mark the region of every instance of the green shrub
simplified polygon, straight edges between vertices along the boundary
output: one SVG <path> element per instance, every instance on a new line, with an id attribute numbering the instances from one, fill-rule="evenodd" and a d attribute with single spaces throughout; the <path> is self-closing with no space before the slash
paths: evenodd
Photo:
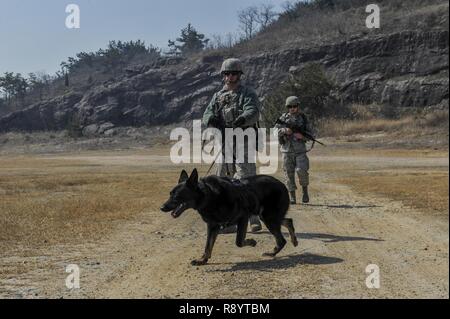
<path id="1" fill-rule="evenodd" d="M 292 75 L 269 95 L 265 99 L 263 103 L 263 117 L 266 127 L 271 127 L 276 120 L 282 113 L 286 112 L 285 101 L 288 96 L 296 96 L 300 99 L 301 109 L 313 121 L 333 111 L 328 109 L 334 104 L 326 102 L 330 99 L 330 94 L 334 86 L 320 65 L 315 63 L 310 63 L 305 65 L 301 71 L 296 75 Z"/>

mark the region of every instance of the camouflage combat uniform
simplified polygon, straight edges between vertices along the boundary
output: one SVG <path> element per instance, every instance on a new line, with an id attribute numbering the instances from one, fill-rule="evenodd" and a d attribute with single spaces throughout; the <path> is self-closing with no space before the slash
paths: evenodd
<path id="1" fill-rule="evenodd" d="M 306 140 L 304 139 L 298 140 L 293 134 L 288 136 L 285 132 L 285 129 L 283 125 L 278 124 L 274 127 L 279 128 L 278 133 L 279 137 L 283 138 L 285 142 L 281 147 L 282 158 L 287 187 L 290 192 L 294 192 L 297 189 L 295 181 L 295 172 L 298 176 L 300 185 L 306 188 L 309 184 L 309 159 L 307 155 Z M 305 125 L 306 121 L 306 130 L 311 131 L 305 115 L 301 113 L 291 114 L 289 112 L 282 115 L 279 119 L 284 122 L 301 126 Z"/>
<path id="2" fill-rule="evenodd" d="M 260 102 L 255 92 L 248 87 L 238 84 L 234 90 L 228 90 L 227 85 L 213 96 L 203 115 L 203 122 L 204 126 L 224 127 L 227 128 L 239 127 L 244 130 L 250 127 L 254 127 L 259 118 L 260 108 Z M 254 159 L 249 159 L 248 141 L 244 141 L 244 161 L 239 163 L 233 159 L 233 163 L 218 163 L 217 168 L 217 175 L 222 176 L 229 176 L 239 179 L 250 176 L 256 175 L 256 165 Z M 225 77 L 230 76 L 234 77 L 243 74 L 243 69 L 241 61 L 235 58 L 225 59 L 222 65 L 220 72 Z M 250 218 L 251 229 L 253 233 L 262 229 L 258 216 L 252 215 Z M 223 230 L 225 232 L 235 232 L 237 229 L 236 224 Z M 236 143 L 233 143 L 233 158 L 236 158 Z M 215 121 L 216 125 L 212 125 L 211 121 Z M 226 145 L 221 145 L 224 150 Z M 224 137 L 222 143 L 224 142 Z"/>
<path id="3" fill-rule="evenodd" d="M 240 126 L 244 130 L 249 127 L 254 127 L 259 118 L 260 102 L 254 90 L 246 86 L 239 85 L 237 89 L 233 91 L 229 91 L 224 88 L 218 92 L 214 94 L 204 113 L 202 121 L 206 127 L 213 116 L 220 116 L 223 120 L 226 128 L 231 128 L 234 121 L 239 117 L 245 117 L 245 122 Z M 248 163 L 248 150 L 246 142 L 245 151 L 245 163 L 224 163 L 218 164 L 217 171 L 217 175 L 222 176 L 228 175 L 235 178 L 240 179 L 247 176 L 256 175 L 256 163 Z"/>

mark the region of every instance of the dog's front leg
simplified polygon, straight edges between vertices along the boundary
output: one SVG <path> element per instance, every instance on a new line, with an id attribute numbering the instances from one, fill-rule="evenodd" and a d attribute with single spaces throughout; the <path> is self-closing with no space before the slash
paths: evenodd
<path id="1" fill-rule="evenodd" d="M 238 221 L 238 225 L 236 239 L 236 244 L 238 247 L 251 246 L 253 247 L 256 246 L 256 241 L 253 239 L 246 239 L 246 235 L 248 222 L 248 217 L 243 217 Z"/>
<path id="2" fill-rule="evenodd" d="M 212 252 L 214 244 L 220 229 L 220 226 L 216 225 L 209 225 L 208 223 L 207 230 L 207 240 L 204 253 L 201 259 L 191 261 L 191 265 L 197 266 L 200 265 L 205 265 L 207 262 L 211 257 Z"/>

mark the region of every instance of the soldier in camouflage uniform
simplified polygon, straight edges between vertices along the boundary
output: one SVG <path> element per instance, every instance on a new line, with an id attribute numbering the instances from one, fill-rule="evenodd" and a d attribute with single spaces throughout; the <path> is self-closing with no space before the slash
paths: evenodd
<path id="1" fill-rule="evenodd" d="M 225 83 L 224 87 L 220 91 L 215 93 L 212 98 L 203 115 L 202 122 L 204 126 L 219 128 L 235 128 L 239 127 L 244 130 L 250 127 L 256 127 L 256 123 L 259 119 L 260 109 L 260 102 L 254 90 L 241 84 L 240 80 L 243 70 L 240 60 L 232 58 L 224 61 L 220 71 Z M 256 175 L 256 163 L 248 163 L 248 143 L 245 143 L 245 161 L 242 163 L 217 163 L 217 175 L 222 176 L 229 176 L 238 179 L 249 176 Z M 254 216 L 250 219 L 251 229 L 254 232 L 261 230 L 261 224 L 258 217 Z"/>
<path id="2" fill-rule="evenodd" d="M 307 154 L 306 143 L 307 139 L 300 133 L 295 133 L 290 129 L 281 124 L 278 124 L 274 127 L 278 128 L 278 136 L 280 141 L 284 172 L 285 174 L 287 187 L 289 191 L 291 199 L 291 204 L 296 204 L 296 190 L 295 173 L 297 173 L 299 179 L 299 183 L 302 187 L 303 192 L 302 203 L 309 203 L 308 187 L 309 183 L 309 160 Z M 286 99 L 285 105 L 290 110 L 283 114 L 280 118 L 281 121 L 299 126 L 303 126 L 307 131 L 311 132 L 306 116 L 299 109 L 300 105 L 298 97 L 291 96 Z"/>

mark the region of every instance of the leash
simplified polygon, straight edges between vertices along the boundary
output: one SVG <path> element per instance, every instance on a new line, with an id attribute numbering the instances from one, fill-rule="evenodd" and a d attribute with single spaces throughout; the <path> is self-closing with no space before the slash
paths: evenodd
<path id="1" fill-rule="evenodd" d="M 212 168 L 217 160 L 220 154 L 221 156 L 222 152 L 222 149 L 221 149 L 216 156 L 214 160 L 209 167 L 209 168 L 206 173 L 205 176 L 209 176 L 208 175 L 210 172 Z"/>
<path id="2" fill-rule="evenodd" d="M 222 154 L 222 147 L 211 164 L 208 169 L 205 175 L 205 178 L 209 174 L 212 168 L 216 162 L 219 156 L 219 155 L 223 155 L 224 157 L 224 154 Z M 227 175 L 228 177 L 230 174 L 228 166 L 228 163 L 224 163 L 222 164 L 226 165 Z M 234 156 L 233 154 L 233 158 L 234 160 Z"/>

